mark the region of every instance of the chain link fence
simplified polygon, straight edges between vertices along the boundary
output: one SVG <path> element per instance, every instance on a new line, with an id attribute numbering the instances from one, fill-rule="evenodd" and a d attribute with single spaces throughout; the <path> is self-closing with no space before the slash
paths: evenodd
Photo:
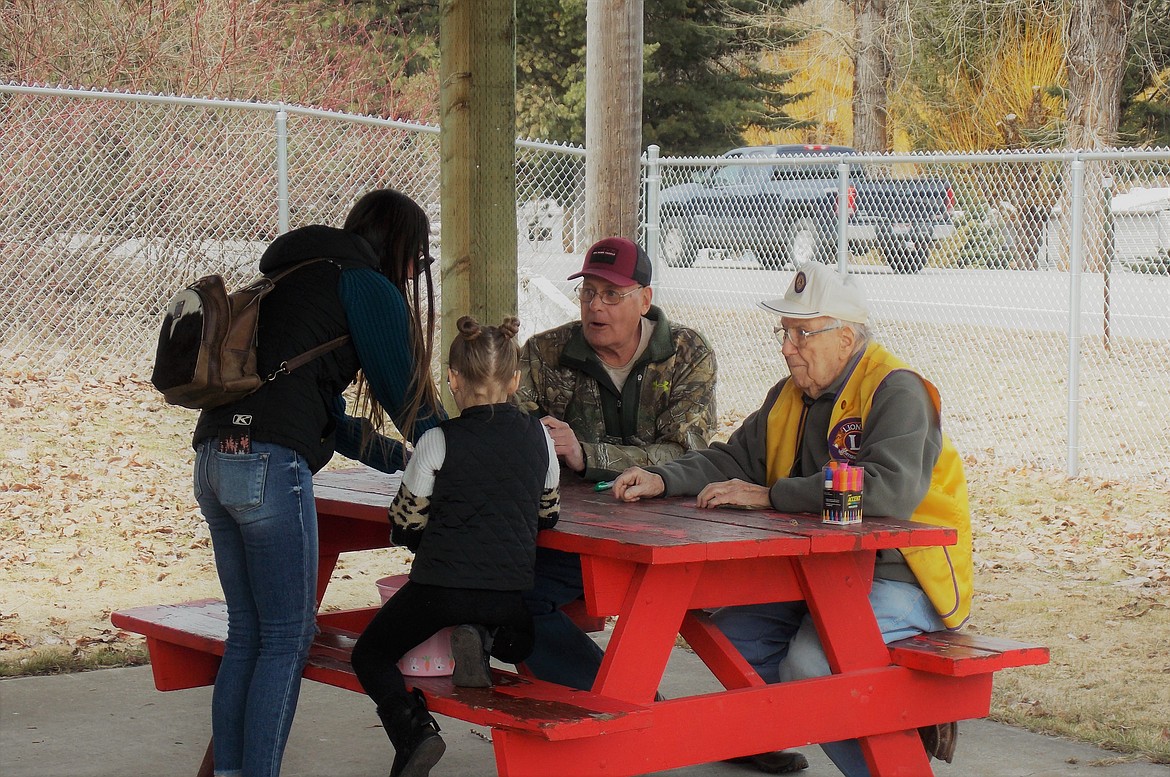
<path id="1" fill-rule="evenodd" d="M 1122 150 L 1104 153 L 1011 153 L 864 156 L 830 145 L 735 150 L 717 159 L 657 159 L 652 147 L 648 156 L 646 238 L 660 270 L 656 286 L 672 307 L 705 302 L 730 314 L 709 319 L 718 354 L 758 352 L 775 321 L 749 302 L 783 293 L 795 264 L 815 257 L 856 275 L 872 302 L 877 337 L 935 381 L 943 393 L 945 427 L 962 451 L 1009 465 L 1091 472 L 1102 477 L 1169 476 L 1170 423 L 1153 410 L 1170 399 L 1170 314 L 1165 303 L 1170 287 L 1170 150 Z M 737 375 L 721 368 L 721 411 L 749 412 L 781 371 L 774 349 L 759 364 Z"/>
<path id="2" fill-rule="evenodd" d="M 978 460 L 1013 467 L 1093 474 L 1097 477 L 1170 479 L 1170 422 L 1153 410 L 1170 401 L 1170 310 L 1170 150 L 1128 150 L 1093 154 L 1072 152 L 903 155 L 862 155 L 829 145 L 735 150 L 719 158 L 659 158 L 652 146 L 645 160 L 644 235 L 655 266 L 655 298 L 673 318 L 695 326 L 708 337 L 720 358 L 719 411 L 731 422 L 754 410 L 787 369 L 770 333 L 776 319 L 755 303 L 784 293 L 797 263 L 817 258 L 856 275 L 871 301 L 876 337 L 933 380 L 943 393 L 945 429 L 961 450 Z M 545 256 L 537 267 L 566 294 L 577 259 Z"/>
<path id="3" fill-rule="evenodd" d="M 1170 422 L 1161 410 L 1170 404 L 1170 274 L 1170 150 L 1020 154 L 855 155 L 834 146 L 735 151 L 719 158 L 660 159 L 652 147 L 645 158 L 644 241 L 655 262 L 655 299 L 670 316 L 704 332 L 720 356 L 719 415 L 732 423 L 753 410 L 786 369 L 770 330 L 776 321 L 755 303 L 784 293 L 796 263 L 818 257 L 858 276 L 872 303 L 877 338 L 940 385 L 946 429 L 961 450 L 978 461 L 1114 478 L 1170 479 Z M 80 371 L 101 378 L 148 370 L 163 301 L 198 275 L 220 271 L 231 285 L 248 281 L 267 242 L 291 226 L 340 223 L 353 200 L 372 187 L 397 187 L 421 203 L 429 214 L 439 255 L 439 137 L 435 127 L 277 105 L 0 85 L 0 358 L 44 372 Z M 577 316 L 567 276 L 579 269 L 584 238 L 584 150 L 571 146 L 519 140 L 516 147 L 520 312 L 526 334 Z"/>

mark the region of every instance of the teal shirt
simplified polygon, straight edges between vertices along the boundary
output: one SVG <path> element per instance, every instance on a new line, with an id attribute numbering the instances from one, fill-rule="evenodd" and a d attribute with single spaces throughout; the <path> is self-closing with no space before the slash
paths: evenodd
<path id="1" fill-rule="evenodd" d="M 406 302 L 402 294 L 385 276 L 370 268 L 351 268 L 341 271 L 338 293 L 346 313 L 350 334 L 367 382 L 374 396 L 406 439 L 413 443 L 427 431 L 438 426 L 447 416 L 442 408 L 422 407 L 412 428 L 404 429 L 404 413 L 410 392 L 413 364 L 409 335 L 410 322 Z M 339 397 L 335 407 L 338 424 L 336 441 L 338 453 L 388 473 L 404 468 L 407 456 L 403 443 L 380 435 L 363 458 L 359 453 L 364 420 L 344 414 L 344 404 Z"/>

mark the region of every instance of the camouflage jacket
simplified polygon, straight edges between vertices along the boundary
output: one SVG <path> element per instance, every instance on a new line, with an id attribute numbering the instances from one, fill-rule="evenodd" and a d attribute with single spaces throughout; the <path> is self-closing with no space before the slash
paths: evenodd
<path id="1" fill-rule="evenodd" d="M 706 447 L 716 425 L 716 357 L 697 331 L 670 322 L 658 307 L 651 306 L 646 318 L 656 321 L 652 339 L 625 382 L 620 396 L 594 351 L 586 344 L 579 320 L 531 336 L 522 347 L 520 387 L 516 399 L 527 412 L 553 416 L 570 424 L 582 444 L 586 468 L 583 476 L 590 480 L 610 479 L 629 466 L 647 466 L 673 460 L 689 450 Z"/>

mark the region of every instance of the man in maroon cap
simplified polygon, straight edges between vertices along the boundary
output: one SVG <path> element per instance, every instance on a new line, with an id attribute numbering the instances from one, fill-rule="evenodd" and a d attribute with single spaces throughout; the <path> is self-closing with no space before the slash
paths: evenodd
<path id="1" fill-rule="evenodd" d="M 716 358 L 703 337 L 694 330 L 669 321 L 662 310 L 652 304 L 652 264 L 642 248 L 627 238 L 609 237 L 589 247 L 581 270 L 568 278 L 581 280 L 574 293 L 581 305 L 581 319 L 531 336 L 522 348 L 520 386 L 517 397 L 522 407 L 542 417 L 564 469 L 590 481 L 610 480 L 629 467 L 662 464 L 708 444 L 717 421 L 715 400 Z M 579 556 L 540 547 L 537 555 L 535 588 L 525 596 L 536 627 L 536 646 L 525 665 L 539 678 L 580 689 L 591 689 L 602 660 L 602 650 L 560 610 L 583 594 Z M 794 771 L 808 764 L 797 752 L 759 755 L 752 763 L 765 772 Z"/>
<path id="2" fill-rule="evenodd" d="M 715 356 L 701 335 L 692 329 L 669 322 L 661 310 L 652 305 L 651 262 L 640 246 L 625 238 L 613 237 L 601 240 L 589 248 L 581 271 L 568 277 L 581 280 L 574 292 L 581 305 L 581 319 L 531 336 L 522 349 L 520 403 L 531 412 L 539 413 L 555 444 L 558 457 L 566 468 L 593 482 L 612 478 L 629 466 L 669 461 L 691 449 L 706 447 L 715 424 Z"/>

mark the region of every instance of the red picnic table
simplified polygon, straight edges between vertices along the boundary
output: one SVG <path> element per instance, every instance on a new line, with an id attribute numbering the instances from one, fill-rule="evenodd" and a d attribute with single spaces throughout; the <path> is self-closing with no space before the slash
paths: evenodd
<path id="1" fill-rule="evenodd" d="M 884 645 L 868 600 L 877 549 L 954 544 L 953 529 L 873 517 L 851 526 L 823 525 L 818 517 L 763 510 L 698 509 L 690 497 L 623 503 L 572 477 L 561 485 L 561 518 L 556 528 L 539 534 L 539 545 L 581 554 L 587 614 L 617 617 L 593 691 L 575 691 L 497 669 L 492 689 L 454 688 L 448 678 L 409 678 L 436 712 L 491 726 L 498 774 L 513 777 L 563 775 L 634 775 L 814 743 L 859 737 L 873 775 L 931 775 L 931 769 L 916 728 L 988 714 L 994 670 L 1048 661 L 1044 647 L 960 633 L 941 632 Z M 788 600 L 807 600 L 833 674 L 821 678 L 766 685 L 706 617 L 704 609 Z M 315 479 L 320 551 L 319 596 L 324 594 L 339 553 L 389 546 L 386 509 L 398 485 L 398 479 L 365 468 L 322 472 Z M 192 670 L 192 653 L 222 653 L 222 603 L 204 602 L 168 608 L 142 608 L 113 616 L 116 624 L 148 635 L 158 688 L 166 690 L 213 682 L 218 656 L 199 673 Z M 348 665 L 348 650 L 377 608 L 319 614 L 321 632 L 305 677 L 361 691 Z M 724 688 L 691 696 L 654 701 L 680 634 Z"/>

